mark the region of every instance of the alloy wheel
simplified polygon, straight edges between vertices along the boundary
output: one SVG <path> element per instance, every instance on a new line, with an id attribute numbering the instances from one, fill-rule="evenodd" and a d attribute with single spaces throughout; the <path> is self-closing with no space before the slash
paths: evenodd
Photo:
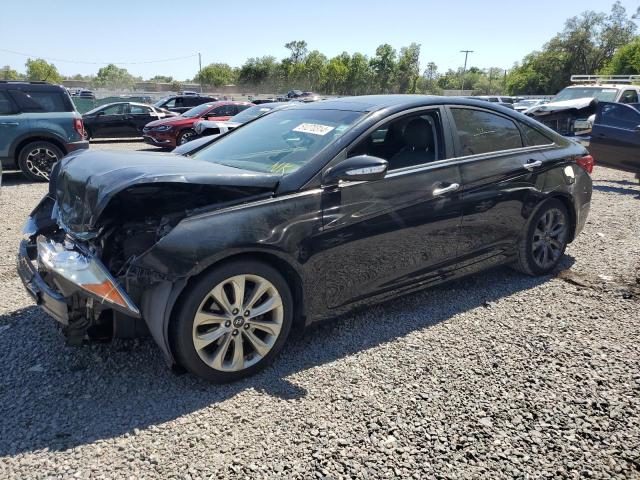
<path id="1" fill-rule="evenodd" d="M 179 141 L 179 145 L 183 145 L 194 139 L 196 135 L 196 133 L 192 131 L 185 131 L 180 137 Z"/>
<path id="2" fill-rule="evenodd" d="M 560 210 L 556 208 L 551 208 L 544 213 L 537 222 L 533 235 L 532 248 L 533 259 L 539 267 L 545 269 L 550 267 L 562 254 L 566 245 L 567 229 L 567 224 L 565 214 Z"/>
<path id="3" fill-rule="evenodd" d="M 53 166 L 58 160 L 58 156 L 50 149 L 43 147 L 38 147 L 29 152 L 26 158 L 26 164 L 27 168 L 32 174 L 49 180 L 49 175 Z"/>
<path id="4" fill-rule="evenodd" d="M 193 344 L 200 359 L 213 369 L 228 372 L 235 372 L 251 367 L 267 355 L 278 339 L 283 325 L 284 311 L 281 295 L 272 283 L 258 275 L 245 274 L 231 277 L 221 282 L 211 290 L 198 307 L 193 323 L 192 334 Z"/>

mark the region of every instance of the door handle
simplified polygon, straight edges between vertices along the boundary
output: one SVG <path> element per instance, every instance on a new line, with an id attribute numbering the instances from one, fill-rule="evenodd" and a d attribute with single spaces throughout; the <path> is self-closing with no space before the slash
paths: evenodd
<path id="1" fill-rule="evenodd" d="M 438 196 L 458 190 L 460 186 L 458 183 L 452 183 L 449 185 L 444 187 L 436 188 L 432 192 L 434 196 Z"/>
<path id="2" fill-rule="evenodd" d="M 19 123 L 17 122 L 0 122 L 0 125 L 5 126 L 19 126 Z"/>
<path id="3" fill-rule="evenodd" d="M 543 163 L 541 160 L 531 160 L 524 164 L 523 163 L 524 168 L 531 171 L 535 168 L 540 167 L 544 164 Z"/>

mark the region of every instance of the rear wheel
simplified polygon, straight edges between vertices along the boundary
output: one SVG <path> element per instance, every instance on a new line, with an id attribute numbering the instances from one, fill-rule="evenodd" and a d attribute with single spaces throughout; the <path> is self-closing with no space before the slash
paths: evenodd
<path id="1" fill-rule="evenodd" d="M 543 204 L 531 218 L 528 224 L 526 232 L 518 248 L 518 260 L 514 266 L 524 273 L 534 276 L 548 274 L 556 267 L 564 254 L 568 242 L 570 230 L 570 223 L 567 209 L 561 201 L 552 199 Z"/>
<path id="2" fill-rule="evenodd" d="M 182 145 L 196 138 L 197 134 L 196 133 L 193 129 L 186 129 L 180 133 L 177 138 L 176 142 L 178 146 Z"/>
<path id="3" fill-rule="evenodd" d="M 48 181 L 52 168 L 64 155 L 62 151 L 57 146 L 50 142 L 44 141 L 36 141 L 26 145 L 20 150 L 18 161 L 19 167 L 24 175 L 30 180 L 39 181 Z"/>
<path id="4" fill-rule="evenodd" d="M 203 276 L 189 290 L 178 308 L 171 325 L 170 339 L 177 361 L 191 372 L 207 380 L 217 383 L 229 382 L 254 374 L 268 365 L 283 348 L 292 325 L 293 300 L 287 283 L 277 270 L 263 263 L 250 261 L 240 261 L 226 264 Z"/>

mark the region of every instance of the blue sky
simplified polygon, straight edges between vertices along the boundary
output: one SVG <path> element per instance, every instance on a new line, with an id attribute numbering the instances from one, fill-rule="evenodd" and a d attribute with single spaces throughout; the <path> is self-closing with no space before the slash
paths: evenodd
<path id="1" fill-rule="evenodd" d="M 307 40 L 310 49 L 317 49 L 330 57 L 345 51 L 359 51 L 372 57 L 378 44 L 389 43 L 396 48 L 415 42 L 422 44 L 421 65 L 433 60 L 441 71 L 460 66 L 464 58 L 461 49 L 472 49 L 468 64 L 483 68 L 492 66 L 507 68 L 531 51 L 540 48 L 549 38 L 562 29 L 565 19 L 586 10 L 609 11 L 613 0 L 464 1 L 453 2 L 424 0 L 322 0 L 315 2 L 240 0 L 221 2 L 194 0 L 186 2 L 160 0 L 60 1 L 21 0 L 4 2 L 0 11 L 0 63 L 24 72 L 25 56 L 8 52 L 1 49 L 52 59 L 62 74 L 92 74 L 108 62 L 141 62 L 187 56 L 202 52 L 203 65 L 217 61 L 239 66 L 249 57 L 271 54 L 279 58 L 288 55 L 284 45 L 289 40 Z M 189 58 L 158 63 L 120 65 L 134 74 L 147 78 L 156 74 L 167 74 L 179 79 L 192 78 L 198 70 L 197 55 Z M 622 0 L 623 5 L 632 13 L 638 5 L 638 1 Z"/>

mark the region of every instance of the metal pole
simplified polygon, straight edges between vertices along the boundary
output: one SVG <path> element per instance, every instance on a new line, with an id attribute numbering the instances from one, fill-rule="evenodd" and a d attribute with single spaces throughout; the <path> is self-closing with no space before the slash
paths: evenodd
<path id="1" fill-rule="evenodd" d="M 202 79 L 201 75 L 202 65 L 201 58 L 201 54 L 199 51 L 198 55 L 199 59 L 199 77 L 200 89 L 200 93 L 202 93 Z"/>
<path id="2" fill-rule="evenodd" d="M 460 95 L 463 95 L 465 78 L 464 76 L 466 72 L 467 61 L 468 55 L 469 53 L 473 53 L 475 51 L 469 50 L 461 50 L 460 53 L 465 53 L 465 58 L 463 70 L 462 74 L 461 89 Z"/>

